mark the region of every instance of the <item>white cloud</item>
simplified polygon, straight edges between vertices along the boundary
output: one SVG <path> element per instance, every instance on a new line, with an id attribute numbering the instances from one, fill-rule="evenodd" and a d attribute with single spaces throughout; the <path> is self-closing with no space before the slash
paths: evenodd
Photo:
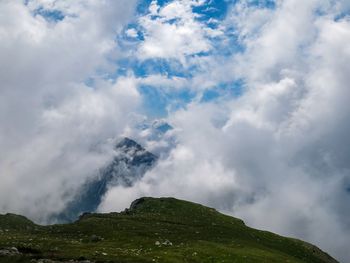
<path id="1" fill-rule="evenodd" d="M 121 133 L 128 121 L 126 112 L 132 111 L 139 105 L 139 94 L 135 87 L 136 82 L 132 77 L 120 78 L 116 83 L 102 80 L 94 73 L 102 70 L 107 73 L 115 68 L 106 58 L 116 55 L 119 51 L 114 39 L 131 16 L 134 8 L 134 1 L 29 1 L 28 7 L 21 1 L 0 1 L 0 78 L 1 82 L 0 111 L 1 128 L 0 133 L 0 173 L 1 177 L 0 194 L 0 211 L 24 214 L 37 221 L 45 221 L 51 213 L 59 211 L 78 186 L 99 167 L 107 161 L 110 155 L 108 150 L 105 146 L 109 144 L 108 138 L 112 138 Z M 59 21 L 48 21 L 41 15 L 32 12 L 39 7 L 57 10 L 70 15 Z M 92 76 L 96 78 L 94 87 L 87 87 L 83 82 Z"/>
<path id="2" fill-rule="evenodd" d="M 132 188 L 112 188 L 99 209 L 105 211 L 125 208 L 135 198 L 144 195 L 179 197 L 207 204 L 242 218 L 250 225 L 309 240 L 345 262 L 350 260 L 348 248 L 350 233 L 349 194 L 346 190 L 350 183 L 350 152 L 347 138 L 350 131 L 349 89 L 350 27 L 348 1 L 316 0 L 307 1 L 295 0 L 278 1 L 275 9 L 259 8 L 243 0 L 233 6 L 224 22 L 217 20 L 217 29 L 211 29 L 194 14 L 191 7 L 205 5 L 205 1 L 172 1 L 161 7 L 153 0 L 148 14 L 139 19 L 140 32 L 129 28 L 125 33 L 131 37 L 143 34 L 144 40 L 139 43 L 136 55 L 139 60 L 154 59 L 179 60 L 184 68 L 196 67 L 190 78 L 156 74 L 142 78 L 130 75 L 113 81 L 105 80 L 109 72 L 114 72 L 116 66 L 109 59 L 122 54 L 115 41 L 115 37 L 133 14 L 134 1 L 30 1 L 26 7 L 21 1 L 0 1 L 0 78 L 1 82 L 0 111 L 0 176 L 0 211 L 22 213 L 41 222 L 53 212 L 59 211 L 71 194 L 83 180 L 109 159 L 109 138 L 122 134 L 136 135 L 131 129 L 135 115 L 127 114 L 137 110 L 142 99 L 136 85 L 148 85 L 176 91 L 186 88 L 200 92 L 241 78 L 247 87 L 243 96 L 234 99 L 220 98 L 214 103 L 198 103 L 198 97 L 185 108 L 172 113 L 167 119 L 176 129 L 161 142 L 168 148 L 168 139 L 176 135 L 175 148 L 161 159 L 158 165 Z M 66 17 L 61 21 L 50 21 L 34 11 L 40 8 L 61 11 Z M 225 48 L 229 51 L 233 36 L 243 48 L 231 56 L 224 56 L 215 49 Z M 153 147 L 146 134 L 137 135 L 147 146 Z M 84 83 L 91 75 L 95 82 L 94 87 L 88 87 Z M 106 72 L 101 79 L 96 72 Z M 208 51 L 206 57 L 196 55 Z M 214 48 L 213 40 L 220 37 Z"/>
<path id="3" fill-rule="evenodd" d="M 156 87 L 161 87 L 165 89 L 171 90 L 184 89 L 184 88 L 189 86 L 190 84 L 187 78 L 174 76 L 170 77 L 158 74 L 155 74 L 142 78 L 139 79 L 139 84 L 146 85 L 148 85 Z"/>
<path id="4" fill-rule="evenodd" d="M 168 117 L 170 122 L 179 129 L 176 133 L 179 144 L 157 167 L 146 175 L 143 180 L 130 189 L 112 189 L 100 210 L 112 210 L 124 207 L 134 198 L 145 195 L 162 196 L 174 196 L 207 204 L 242 218 L 250 225 L 307 240 L 314 243 L 344 262 L 349 262 L 350 256 L 347 247 L 350 241 L 348 204 L 350 196 L 347 190 L 350 179 L 350 155 L 347 138 L 350 131 L 350 109 L 348 105 L 350 76 L 349 59 L 350 23 L 347 17 L 335 20 L 339 13 L 345 12 L 345 7 L 340 0 L 334 7 L 330 1 L 316 1 L 280 0 L 275 10 L 258 10 L 255 6 L 239 4 L 224 23 L 236 22 L 238 38 L 245 48 L 240 55 L 235 55 L 219 64 L 216 57 L 208 57 L 207 78 L 204 71 L 193 79 L 199 85 L 213 86 L 231 75 L 233 79 L 243 79 L 247 86 L 246 92 L 240 97 L 228 101 L 222 100 L 213 103 L 199 104 L 195 102 Z M 116 197 L 117 193 L 123 194 L 126 198 L 119 201 Z M 216 66 L 215 73 L 210 72 L 214 64 Z"/>
<path id="5" fill-rule="evenodd" d="M 199 16 L 192 12 L 192 6 L 204 5 L 204 1 L 193 1 L 187 0 L 185 1 L 174 1 L 169 3 L 162 7 L 158 6 L 156 1 L 153 1 L 149 9 L 150 13 L 140 18 L 139 24 L 143 29 L 144 41 L 140 46 L 138 52 L 138 56 L 142 59 L 154 58 L 177 59 L 185 64 L 187 56 L 209 51 L 213 48 L 210 42 L 209 36 L 214 37 L 222 33 L 218 30 L 209 30 L 205 24 L 195 19 Z"/>
<path id="6" fill-rule="evenodd" d="M 135 28 L 131 28 L 127 30 L 125 31 L 127 32 L 125 32 L 128 37 L 134 38 L 138 37 L 138 33 L 136 29 Z"/>

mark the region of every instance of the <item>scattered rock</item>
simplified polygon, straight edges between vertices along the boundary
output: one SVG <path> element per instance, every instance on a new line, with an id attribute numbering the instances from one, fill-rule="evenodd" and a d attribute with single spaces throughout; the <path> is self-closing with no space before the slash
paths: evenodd
<path id="1" fill-rule="evenodd" d="M 6 248 L 0 249 L 0 256 L 10 256 L 19 255 L 20 253 L 16 247 L 9 247 L 11 248 Z"/>
<path id="2" fill-rule="evenodd" d="M 166 239 L 164 242 L 156 241 L 155 244 L 157 246 L 162 246 L 160 245 L 168 246 L 172 246 L 173 245 L 171 241 L 170 243 L 170 241 Z"/>
<path id="3" fill-rule="evenodd" d="M 102 238 L 96 235 L 92 235 L 91 237 L 90 235 L 89 241 L 92 242 L 98 242 L 104 240 Z"/>
<path id="4" fill-rule="evenodd" d="M 173 245 L 172 242 L 168 241 L 170 240 L 166 240 L 161 244 L 168 246 L 172 246 Z"/>
<path id="5" fill-rule="evenodd" d="M 56 261 L 49 259 L 33 259 L 29 262 L 36 263 L 94 263 L 94 261 L 86 260 L 81 260 L 75 261 L 77 260 L 61 261 Z"/>

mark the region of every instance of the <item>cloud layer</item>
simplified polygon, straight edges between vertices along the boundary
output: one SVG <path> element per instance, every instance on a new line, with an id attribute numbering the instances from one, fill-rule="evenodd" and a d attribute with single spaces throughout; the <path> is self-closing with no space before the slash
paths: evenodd
<path id="1" fill-rule="evenodd" d="M 190 81 L 203 81 L 205 86 L 206 78 L 215 79 L 217 84 L 231 79 L 243 79 L 245 92 L 242 96 L 231 99 L 222 97 L 213 102 L 201 103 L 194 101 L 185 108 L 171 114 L 168 119 L 177 129 L 178 146 L 155 169 L 147 174 L 141 182 L 131 189 L 114 188 L 107 196 L 101 210 L 123 209 L 133 198 L 144 195 L 161 196 L 174 196 L 207 204 L 242 218 L 250 225 L 305 239 L 320 246 L 345 262 L 350 258 L 347 246 L 350 242 L 348 205 L 350 197 L 348 190 L 350 164 L 347 135 L 350 131 L 350 109 L 347 102 L 350 69 L 347 62 L 350 58 L 348 44 L 350 40 L 350 22 L 344 14 L 348 10 L 345 2 L 285 0 L 277 2 L 275 7 L 259 7 L 244 0 L 232 7 L 222 25 L 227 32 L 233 31 L 243 50 L 225 58 L 219 66 L 220 54 L 214 54 L 205 58 L 209 71 L 198 71 Z"/>
<path id="2" fill-rule="evenodd" d="M 0 77 L 1 81 L 0 114 L 1 129 L 0 134 L 0 172 L 1 176 L 0 193 L 0 211 L 22 213 L 38 221 L 44 221 L 52 212 L 59 211 L 73 193 L 74 189 L 107 160 L 109 155 L 103 145 L 108 144 L 107 140 L 121 132 L 127 121 L 127 112 L 133 111 L 139 102 L 139 95 L 132 79 L 121 78 L 116 81 L 98 76 L 98 72 L 109 72 L 114 66 L 109 62 L 109 58 L 119 51 L 114 39 L 116 35 L 130 19 L 134 11 L 134 1 L 64 1 L 28 1 L 27 5 L 20 1 L 1 1 L 0 6 L 1 13 L 0 20 Z M 94 78 L 95 83 L 93 87 L 86 85 L 88 78 Z M 38 10 L 46 10 L 43 14 Z M 57 18 L 57 11 L 61 19 Z"/>
<path id="3" fill-rule="evenodd" d="M 39 222 L 45 222 L 50 215 L 61 210 L 80 185 L 110 159 L 113 138 L 125 134 L 137 139 L 162 156 L 157 166 L 132 188 L 114 187 L 107 193 L 100 211 L 123 210 L 135 198 L 146 195 L 159 196 L 173 196 L 203 203 L 246 220 L 249 225 L 304 239 L 314 243 L 344 262 L 349 262 L 350 224 L 349 218 L 350 156 L 348 135 L 350 131 L 349 83 L 350 79 L 350 34 L 349 3 L 345 0 L 322 0 L 236 1 L 212 1 L 176 0 L 163 3 L 152 1 L 143 12 L 135 13 L 141 7 L 134 1 L 0 1 L 0 124 L 0 211 L 21 213 Z M 140 133 L 135 127 L 139 121 L 148 120 L 146 104 L 151 95 L 143 93 L 142 87 L 147 87 L 158 96 L 168 98 L 164 117 L 175 129 L 156 139 L 145 130 Z"/>

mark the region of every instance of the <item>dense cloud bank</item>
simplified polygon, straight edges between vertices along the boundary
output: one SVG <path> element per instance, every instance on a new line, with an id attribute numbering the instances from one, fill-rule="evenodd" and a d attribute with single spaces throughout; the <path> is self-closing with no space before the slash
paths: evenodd
<path id="1" fill-rule="evenodd" d="M 135 108 L 139 100 L 139 95 L 132 80 L 123 78 L 113 81 L 99 78 L 94 88 L 88 87 L 86 81 L 100 71 L 108 72 L 114 70 L 107 57 L 116 56 L 120 51 L 114 42 L 115 34 L 119 32 L 128 21 L 134 12 L 134 1 L 27 1 L 27 5 L 22 1 L 0 1 L 0 77 L 1 83 L 0 94 L 0 174 L 1 178 L 0 189 L 0 211 L 22 213 L 38 221 L 45 221 L 48 215 L 61 209 L 65 202 L 88 175 L 93 173 L 109 159 L 108 139 L 120 133 L 127 120 L 127 113 Z M 38 11 L 46 9 L 45 16 Z M 55 19 L 58 13 L 62 19 Z"/>
<path id="2" fill-rule="evenodd" d="M 134 15 L 136 4 L 132 1 L 91 1 L 0 1 L 0 8 L 0 120 L 1 124 L 0 135 L 0 211 L 22 213 L 42 223 L 51 214 L 61 210 L 77 188 L 109 160 L 114 137 L 120 135 L 131 136 L 162 155 L 158 165 L 131 188 L 115 187 L 108 192 L 99 210 L 108 211 L 124 209 L 135 198 L 146 195 L 157 196 L 171 196 L 200 202 L 241 218 L 249 225 L 304 239 L 314 243 L 344 262 L 349 262 L 350 224 L 349 218 L 350 156 L 348 135 L 350 131 L 349 83 L 350 79 L 350 21 L 349 16 L 350 4 L 344 0 L 287 0 L 275 1 L 274 5 L 252 4 L 256 1 L 240 0 L 235 5 L 223 0 L 228 6 L 225 16 L 204 20 L 195 10 L 215 1 L 176 0 L 162 5 L 153 0 L 145 13 Z M 158 141 L 145 131 L 134 129 L 139 120 L 147 119 L 142 108 L 145 98 L 140 90 L 143 85 L 155 87 L 162 95 L 185 92 L 193 95 L 184 106 L 178 107 L 178 101 L 169 101 L 167 121 L 175 128 Z M 137 75 L 137 69 L 131 67 L 126 74 L 117 75 L 119 64 L 114 62 L 125 57 L 140 63 L 154 62 L 167 65 L 168 72 L 154 70 L 142 75 Z M 214 100 L 203 100 L 205 93 L 214 90 L 219 94 Z M 238 84 L 240 89 L 234 96 L 228 94 L 227 88 Z M 117 39 L 124 34 L 125 39 Z"/>
<path id="3" fill-rule="evenodd" d="M 209 71 L 199 72 L 195 78 L 208 82 L 205 78 L 218 79 L 243 79 L 245 92 L 242 96 L 228 100 L 224 98 L 208 103 L 193 102 L 184 109 L 169 115 L 169 122 L 177 128 L 178 146 L 162 162 L 132 189 L 115 188 L 107 195 L 101 210 L 121 209 L 137 196 L 174 196 L 207 204 L 244 219 L 250 225 L 305 239 L 320 246 L 345 262 L 350 258 L 347 247 L 350 241 L 349 201 L 350 159 L 348 135 L 350 131 L 350 108 L 348 103 L 350 75 L 349 60 L 350 22 L 347 16 L 338 17 L 349 10 L 347 2 L 279 0 L 276 7 L 272 9 L 253 7 L 243 1 L 231 9 L 223 23 L 226 27 L 235 26 L 235 32 L 244 50 L 225 59 L 225 63 L 220 64 L 221 57 L 213 55 L 208 63 Z"/>

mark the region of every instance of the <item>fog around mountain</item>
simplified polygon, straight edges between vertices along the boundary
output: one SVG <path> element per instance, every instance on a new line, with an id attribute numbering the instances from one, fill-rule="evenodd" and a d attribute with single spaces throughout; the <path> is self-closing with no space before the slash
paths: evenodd
<path id="1" fill-rule="evenodd" d="M 93 0 L 64 1 L 42 0 L 3 0 L 0 4 L 0 211 L 22 214 L 37 222 L 48 222 L 51 216 L 63 211 L 83 186 L 115 157 L 115 142 L 124 137 L 132 139 L 159 158 L 156 165 L 130 186 L 112 185 L 103 197 L 97 211 L 122 210 L 133 200 L 141 196 L 171 196 L 210 205 L 223 212 L 242 218 L 249 225 L 312 242 L 344 262 L 349 262 L 350 224 L 350 159 L 348 136 L 350 132 L 349 82 L 350 3 L 346 0 L 317 0 L 236 1 L 214 0 L 129 1 Z M 156 133 L 159 122 L 172 126 L 160 135 Z"/>

